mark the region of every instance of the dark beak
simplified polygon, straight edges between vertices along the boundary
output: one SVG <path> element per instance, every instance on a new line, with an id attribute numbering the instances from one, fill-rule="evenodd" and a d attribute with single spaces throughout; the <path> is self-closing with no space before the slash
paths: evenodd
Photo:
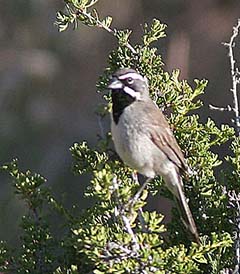
<path id="1" fill-rule="evenodd" d="M 106 87 L 109 89 L 115 90 L 117 89 L 121 89 L 123 88 L 123 84 L 116 78 L 112 78 L 110 81 L 109 85 Z"/>

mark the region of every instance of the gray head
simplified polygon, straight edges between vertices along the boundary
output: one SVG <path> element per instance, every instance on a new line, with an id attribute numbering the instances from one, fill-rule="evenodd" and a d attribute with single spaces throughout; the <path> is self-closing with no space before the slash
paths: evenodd
<path id="1" fill-rule="evenodd" d="M 112 110 L 113 118 L 116 124 L 118 123 L 119 119 L 125 108 L 137 101 L 149 100 L 148 82 L 146 78 L 142 76 L 133 69 L 128 69 L 124 68 L 118 70 L 113 74 L 107 89 L 111 89 L 112 102 L 113 106 Z"/>
<path id="2" fill-rule="evenodd" d="M 130 96 L 136 100 L 140 100 L 149 97 L 148 84 L 147 78 L 141 75 L 133 69 L 124 68 L 118 70 L 113 74 L 107 89 L 111 89 L 113 93 L 118 92 L 123 92 L 127 95 L 125 96 Z"/>

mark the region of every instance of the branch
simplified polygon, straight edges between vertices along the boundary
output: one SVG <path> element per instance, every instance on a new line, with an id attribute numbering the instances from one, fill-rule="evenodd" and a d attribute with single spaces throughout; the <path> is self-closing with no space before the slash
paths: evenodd
<path id="1" fill-rule="evenodd" d="M 232 88 L 230 89 L 233 95 L 233 107 L 228 105 L 227 107 L 218 107 L 211 105 L 209 105 L 210 109 L 220 111 L 228 111 L 233 112 L 235 117 L 234 122 L 236 129 L 237 135 L 240 136 L 240 124 L 239 107 L 239 103 L 237 85 L 240 84 L 240 73 L 237 67 L 236 66 L 236 61 L 234 55 L 235 40 L 238 35 L 239 35 L 240 25 L 240 19 L 238 19 L 238 21 L 237 25 L 233 27 L 233 32 L 229 42 L 228 43 L 224 43 L 222 44 L 228 48 L 228 55 L 230 59 L 230 66 L 232 82 Z"/>
<path id="2" fill-rule="evenodd" d="M 130 224 L 130 220 L 124 215 L 120 213 L 120 215 L 127 231 L 130 236 L 131 236 L 133 244 L 133 248 L 136 253 L 137 253 L 137 252 L 140 248 L 137 238 L 134 233 L 132 229 Z"/>
<path id="3" fill-rule="evenodd" d="M 87 8 L 89 8 L 93 6 L 97 1 L 92 1 L 94 2 L 90 5 L 84 5 L 81 7 L 75 4 L 71 1 L 67 0 L 65 0 L 66 4 L 66 7 L 70 13 L 75 14 L 76 19 L 78 19 L 83 22 L 80 17 L 82 16 L 85 19 L 89 22 L 94 22 L 94 26 L 103 29 L 114 36 L 115 37 L 117 37 L 118 32 L 114 29 L 111 29 L 110 26 L 112 19 L 111 17 L 106 17 L 106 20 L 110 20 L 110 22 L 108 22 L 108 25 L 106 22 L 99 20 L 96 10 L 93 10 L 95 16 L 94 16 L 89 12 L 87 12 Z M 133 46 L 128 42 L 127 41 L 125 45 L 135 56 L 137 53 Z M 74 13 L 73 11 L 70 5 L 71 5 L 74 7 L 75 11 Z M 87 25 L 91 26 L 91 23 L 89 24 L 85 24 Z"/>
<path id="4" fill-rule="evenodd" d="M 236 26 L 234 27 L 233 28 L 233 33 L 230 39 L 230 42 L 228 43 L 224 43 L 224 45 L 228 48 L 230 61 L 231 69 L 232 84 L 232 88 L 231 90 L 233 94 L 233 101 L 235 117 L 235 121 L 237 133 L 238 136 L 240 136 L 240 125 L 239 108 L 238 95 L 237 90 L 237 86 L 239 83 L 239 72 L 236 66 L 236 61 L 234 58 L 234 53 L 235 41 L 234 41 L 237 36 L 238 36 L 240 27 L 240 19 L 238 19 L 238 22 Z"/>
<path id="5" fill-rule="evenodd" d="M 114 29 L 112 29 L 104 24 L 104 23 L 99 20 L 83 10 L 78 9 L 76 14 L 77 16 L 81 15 L 91 20 L 96 22 L 96 27 L 103 29 L 114 36 L 115 38 L 117 35 L 117 31 Z M 133 54 L 137 54 L 137 53 L 133 46 L 128 42 L 127 41 L 126 46 Z"/>
<path id="6" fill-rule="evenodd" d="M 211 104 L 209 104 L 209 108 L 212 110 L 215 110 L 223 112 L 225 111 L 230 112 L 234 111 L 234 109 L 229 105 L 228 105 L 225 107 L 221 107 L 215 106 Z"/>
<path id="7" fill-rule="evenodd" d="M 113 189 L 115 190 L 115 194 L 116 206 L 114 211 L 116 217 L 120 217 L 124 225 L 124 227 L 127 232 L 131 237 L 132 241 L 132 247 L 134 252 L 137 253 L 137 252 L 140 248 L 137 238 L 133 231 L 131 227 L 130 221 L 126 215 L 125 216 L 125 211 L 123 206 L 121 206 L 119 197 L 118 192 L 118 184 L 117 179 L 118 178 L 114 177 L 112 182 L 113 184 Z"/>

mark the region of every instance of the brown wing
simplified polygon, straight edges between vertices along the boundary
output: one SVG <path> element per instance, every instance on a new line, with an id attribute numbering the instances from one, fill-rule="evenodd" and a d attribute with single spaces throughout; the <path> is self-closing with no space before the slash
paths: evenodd
<path id="1" fill-rule="evenodd" d="M 186 173 L 187 173 L 188 169 L 188 167 L 185 161 L 184 156 L 175 138 L 165 117 L 158 107 L 154 105 L 154 112 L 152 107 L 150 111 L 146 111 L 147 113 L 148 119 L 153 122 L 151 124 L 150 131 L 151 139 L 156 146 L 162 151 L 163 151 L 166 156 L 178 167 L 181 172 Z"/>

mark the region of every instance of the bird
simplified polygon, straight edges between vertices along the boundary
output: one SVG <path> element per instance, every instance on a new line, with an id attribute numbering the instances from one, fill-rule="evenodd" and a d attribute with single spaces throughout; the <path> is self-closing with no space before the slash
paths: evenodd
<path id="1" fill-rule="evenodd" d="M 189 168 L 183 154 L 163 113 L 150 97 L 149 90 L 148 79 L 132 68 L 121 68 L 112 74 L 107 87 L 111 92 L 112 103 L 111 120 L 111 132 L 115 150 L 123 162 L 131 168 L 148 178 L 147 182 L 157 176 L 162 176 L 166 186 L 173 195 L 180 209 L 183 223 L 195 242 L 200 243 L 199 234 L 185 195 L 182 176 L 189 173 Z"/>

